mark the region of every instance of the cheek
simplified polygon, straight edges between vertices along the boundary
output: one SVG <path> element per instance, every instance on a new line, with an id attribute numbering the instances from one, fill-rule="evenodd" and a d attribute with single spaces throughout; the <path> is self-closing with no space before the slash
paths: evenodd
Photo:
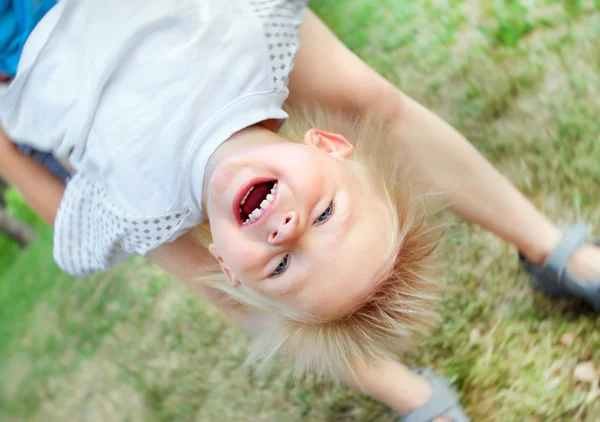
<path id="1" fill-rule="evenodd" d="M 226 191 L 229 187 L 232 179 L 236 171 L 235 163 L 233 163 L 229 160 L 219 164 L 214 170 L 209 182 L 209 190 L 212 202 L 218 201 L 220 195 L 215 195 L 214 193 Z"/>
<path id="2" fill-rule="evenodd" d="M 243 277 L 248 271 L 250 267 L 256 264 L 261 258 L 261 252 L 259 246 L 249 240 L 240 234 L 238 230 L 229 230 L 221 228 L 221 230 L 216 230 L 213 234 L 213 242 L 216 249 L 226 265 L 239 277 Z"/>
<path id="3" fill-rule="evenodd" d="M 292 177 L 301 181 L 304 186 L 313 187 L 324 186 L 326 182 L 335 180 L 336 176 L 336 172 L 335 165 L 328 160 L 314 154 L 303 153 L 296 157 L 287 164 L 286 170 L 292 173 Z"/>
<path id="4" fill-rule="evenodd" d="M 239 231 L 236 227 L 233 227 L 231 222 L 227 219 L 219 212 L 219 208 L 213 204 L 209 204 L 208 209 L 212 241 L 220 255 L 226 260 L 226 258 L 232 255 L 236 248 L 232 246 L 238 243 Z"/>

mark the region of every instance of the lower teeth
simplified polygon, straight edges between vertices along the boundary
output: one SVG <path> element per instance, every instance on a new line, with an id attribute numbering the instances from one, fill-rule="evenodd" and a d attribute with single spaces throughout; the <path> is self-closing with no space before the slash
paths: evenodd
<path id="1" fill-rule="evenodd" d="M 254 221 L 258 219 L 274 198 L 277 186 L 277 183 L 275 183 L 271 189 L 271 193 L 267 194 L 266 199 L 261 202 L 260 207 L 255 209 L 252 213 L 248 215 L 243 223 L 245 225 Z M 243 212 L 241 206 L 239 210 L 241 216 Z M 258 211 L 258 215 L 254 217 L 252 215 Z M 251 188 L 246 196 L 247 196 L 253 188 Z"/>

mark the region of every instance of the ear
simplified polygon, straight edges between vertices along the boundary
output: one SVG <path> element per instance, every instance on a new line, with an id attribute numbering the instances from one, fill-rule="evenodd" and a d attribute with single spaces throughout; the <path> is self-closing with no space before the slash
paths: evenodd
<path id="1" fill-rule="evenodd" d="M 218 253 L 214 244 L 210 244 L 208 249 L 212 256 L 216 259 L 227 278 L 230 285 L 236 287 L 242 283 L 236 278 L 234 273 L 231 270 L 224 262 L 222 258 Z"/>
<path id="2" fill-rule="evenodd" d="M 349 158 L 352 156 L 354 149 L 353 145 L 342 135 L 323 131 L 316 129 L 311 129 L 306 132 L 304 139 L 305 144 L 315 146 L 324 151 L 332 155 L 342 158 Z"/>

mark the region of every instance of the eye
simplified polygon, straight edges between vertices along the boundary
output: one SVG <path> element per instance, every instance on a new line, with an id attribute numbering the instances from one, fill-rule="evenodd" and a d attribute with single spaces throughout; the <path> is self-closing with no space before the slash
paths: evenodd
<path id="1" fill-rule="evenodd" d="M 335 205 L 333 201 L 332 201 L 326 210 L 315 220 L 314 224 L 318 225 L 322 224 L 328 220 L 330 219 L 333 214 L 335 209 Z"/>
<path id="2" fill-rule="evenodd" d="M 271 278 L 276 277 L 280 275 L 285 272 L 289 265 L 290 257 L 288 253 L 282 260 L 277 267 L 270 275 Z"/>

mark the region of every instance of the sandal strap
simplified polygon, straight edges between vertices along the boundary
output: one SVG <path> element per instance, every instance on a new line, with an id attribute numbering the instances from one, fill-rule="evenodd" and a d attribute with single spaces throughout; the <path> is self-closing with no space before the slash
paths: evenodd
<path id="1" fill-rule="evenodd" d="M 585 243 L 594 244 L 600 247 L 600 238 L 590 238 L 586 224 L 580 221 L 563 233 L 562 237 L 545 261 L 539 266 L 529 261 L 519 252 L 519 259 L 524 269 L 532 275 L 531 282 L 535 288 L 556 297 L 578 298 L 592 305 L 600 313 L 600 279 L 593 282 L 586 282 L 568 271 L 569 262 L 574 253 Z"/>
<path id="2" fill-rule="evenodd" d="M 553 272 L 553 273 L 558 275 L 559 282 L 562 283 L 565 275 L 567 271 L 568 263 L 571 257 L 586 241 L 588 237 L 588 231 L 586 223 L 579 221 L 563 234 L 563 236 L 547 258 L 543 265 Z"/>
<path id="3" fill-rule="evenodd" d="M 428 422 L 433 420 L 438 417 L 449 417 L 452 422 L 468 422 L 469 420 L 460 407 L 459 397 L 446 378 L 437 375 L 426 369 L 410 368 L 415 372 L 423 376 L 429 380 L 432 386 L 432 392 L 427 402 L 407 415 L 401 420 L 404 422 Z"/>

